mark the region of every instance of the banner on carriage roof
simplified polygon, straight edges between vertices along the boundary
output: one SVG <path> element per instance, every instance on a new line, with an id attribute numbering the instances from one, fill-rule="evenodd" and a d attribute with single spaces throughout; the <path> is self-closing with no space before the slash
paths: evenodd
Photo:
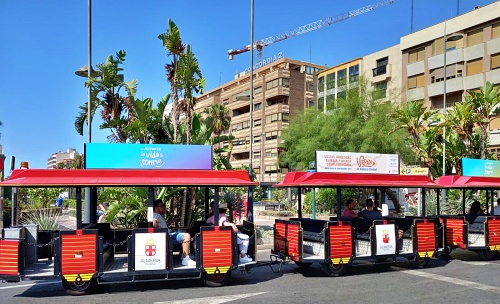
<path id="1" fill-rule="evenodd" d="M 163 144 L 127 144 L 97 143 L 85 143 L 85 168 L 90 169 L 170 169 L 193 170 L 212 170 L 212 145 L 185 145 Z"/>
<path id="2" fill-rule="evenodd" d="M 500 161 L 493 160 L 473 159 L 466 158 L 462 158 L 462 176 L 469 176 L 492 177 L 500 177 Z"/>
<path id="3" fill-rule="evenodd" d="M 166 269 L 167 263 L 166 264 L 167 254 L 166 255 L 167 246 L 166 248 L 167 232 L 158 232 L 156 233 L 134 233 L 135 239 L 134 241 L 135 245 L 135 270 L 162 270 Z"/>
<path id="4" fill-rule="evenodd" d="M 389 174 L 399 174 L 399 155 L 395 154 L 358 153 L 348 152 L 316 151 L 316 171 L 319 172 L 355 173 L 366 173 Z"/>

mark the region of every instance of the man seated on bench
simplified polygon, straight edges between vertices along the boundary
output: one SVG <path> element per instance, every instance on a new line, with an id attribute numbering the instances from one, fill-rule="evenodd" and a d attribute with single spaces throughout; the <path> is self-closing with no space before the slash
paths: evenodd
<path id="1" fill-rule="evenodd" d="M 191 238 L 189 233 L 184 233 L 179 230 L 172 232 L 169 228 L 169 234 L 172 236 L 174 245 L 182 244 L 181 264 L 184 266 L 196 266 L 196 262 L 189 257 L 190 245 Z M 164 217 L 166 209 L 165 205 L 160 198 L 153 202 L 154 211 L 153 216 L 153 227 L 158 228 L 168 228 Z"/>
<path id="2" fill-rule="evenodd" d="M 366 200 L 366 209 L 363 210 L 358 213 L 358 216 L 365 219 L 379 220 L 383 220 L 383 218 L 381 212 L 377 211 L 374 210 L 374 204 L 373 200 Z"/>
<path id="3" fill-rule="evenodd" d="M 249 244 L 249 236 L 240 232 L 236 225 L 233 223 L 229 222 L 226 216 L 227 204 L 221 203 L 219 206 L 219 226 L 228 226 L 232 227 L 233 231 L 237 233 L 237 242 L 239 246 L 240 251 L 240 255 L 239 259 L 240 263 L 245 263 L 252 262 L 251 258 L 246 255 Z M 214 204 L 213 202 L 210 204 L 212 217 L 211 215 L 207 220 L 207 223 L 210 224 L 215 225 L 214 220 L 215 220 L 213 212 L 214 212 Z"/>

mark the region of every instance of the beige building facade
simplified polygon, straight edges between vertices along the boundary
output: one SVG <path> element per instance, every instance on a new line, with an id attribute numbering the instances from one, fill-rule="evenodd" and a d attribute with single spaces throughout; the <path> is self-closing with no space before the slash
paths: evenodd
<path id="1" fill-rule="evenodd" d="M 285 165 L 279 165 L 278 156 L 283 147 L 280 137 L 282 130 L 288 126 L 290 117 L 308 107 L 316 107 L 317 93 L 317 73 L 324 68 L 323 66 L 285 58 L 281 58 L 254 69 L 253 86 L 253 103 L 248 100 L 238 100 L 237 95 L 249 95 L 250 85 L 250 73 L 242 73 L 236 76 L 234 80 L 207 92 L 196 98 L 195 111 L 200 113 L 215 103 L 221 104 L 230 109 L 231 119 L 231 128 L 224 133 L 231 134 L 236 138 L 232 141 L 232 151 L 230 161 L 233 168 L 248 166 L 251 158 L 256 178 L 263 186 L 268 186 L 282 180 L 289 168 Z M 249 155 L 250 135 L 250 128 L 252 128 L 252 149 L 253 155 Z M 250 105 L 253 104 L 252 121 L 250 121 Z"/>
<path id="2" fill-rule="evenodd" d="M 402 56 L 401 85 L 405 93 L 405 100 L 422 100 L 429 109 L 443 110 L 445 101 L 444 94 L 446 90 L 446 107 L 451 107 L 457 102 L 463 100 L 469 90 L 479 90 L 488 81 L 498 87 L 500 83 L 500 3 L 498 1 L 482 7 L 477 7 L 471 11 L 400 38 L 400 45 Z M 496 119 L 490 124 L 491 146 L 499 156 L 500 142 L 500 119 Z"/>

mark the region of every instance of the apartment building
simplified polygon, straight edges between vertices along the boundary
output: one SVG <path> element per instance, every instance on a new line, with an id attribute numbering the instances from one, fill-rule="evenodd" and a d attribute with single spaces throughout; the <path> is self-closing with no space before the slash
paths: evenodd
<path id="1" fill-rule="evenodd" d="M 401 83 L 401 53 L 399 44 L 368 55 L 348 61 L 344 63 L 325 69 L 318 73 L 318 110 L 326 112 L 335 108 L 337 98 L 345 98 L 348 89 L 358 87 L 360 76 L 364 77 L 367 83 L 367 89 L 372 93 L 374 98 L 378 100 L 389 100 L 395 97 L 399 98 L 401 90 L 400 81 Z"/>
<path id="2" fill-rule="evenodd" d="M 399 42 L 402 54 L 402 88 L 407 91 L 404 97 L 408 100 L 422 100 L 429 109 L 444 109 L 444 92 L 446 92 L 446 107 L 451 107 L 456 101 L 462 101 L 468 90 L 477 90 L 489 81 L 498 87 L 500 83 L 500 3 L 498 1 L 482 7 L 476 7 L 474 10 L 402 37 Z M 499 156 L 500 144 L 500 119 L 496 119 L 490 124 L 491 146 Z"/>
<path id="3" fill-rule="evenodd" d="M 247 100 L 242 100 L 236 96 L 249 95 L 250 85 L 250 73 L 244 72 L 236 76 L 234 80 L 220 86 L 196 98 L 195 111 L 200 112 L 216 103 L 221 104 L 230 109 L 232 118 L 230 129 L 224 134 L 231 134 L 236 138 L 232 142 L 231 165 L 235 168 L 239 168 L 243 165 L 248 166 L 251 158 L 257 181 L 265 187 L 281 181 L 288 169 L 285 164 L 279 165 L 278 155 L 283 147 L 280 139 L 281 131 L 288 126 L 290 116 L 308 107 L 316 106 L 317 94 L 317 78 L 316 74 L 324 68 L 323 66 L 290 59 L 284 57 L 277 60 L 260 64 L 254 69 L 253 88 L 253 103 Z M 249 131 L 252 127 L 252 149 L 253 155 L 249 155 L 250 136 Z M 250 108 L 253 104 L 253 122 L 250 122 Z M 231 143 L 225 143 L 226 147 Z"/>
<path id="4" fill-rule="evenodd" d="M 73 160 L 77 156 L 82 154 L 78 152 L 73 148 L 68 148 L 66 152 L 61 152 L 61 151 L 53 153 L 47 161 L 47 168 L 50 169 L 54 169 L 56 168 L 58 163 L 63 162 L 67 162 Z"/>

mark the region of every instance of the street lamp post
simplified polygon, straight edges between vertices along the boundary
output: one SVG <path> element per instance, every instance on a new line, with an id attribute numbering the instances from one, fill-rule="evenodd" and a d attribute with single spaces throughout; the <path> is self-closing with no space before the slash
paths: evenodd
<path id="1" fill-rule="evenodd" d="M 443 38 L 444 50 L 444 69 L 443 74 L 444 78 L 443 83 L 443 115 L 446 115 L 446 107 L 447 85 L 446 87 L 447 81 L 447 50 L 446 43 L 450 41 L 456 41 L 462 39 L 463 35 L 459 33 L 454 33 L 447 37 L 446 32 L 446 20 L 444 23 L 444 34 Z M 442 175 L 446 175 L 446 128 L 447 127 L 443 126 L 443 153 L 442 158 L 443 156 L 442 163 Z M 444 203 L 446 200 L 446 191 L 444 188 L 442 191 L 442 202 Z"/>
<path id="2" fill-rule="evenodd" d="M 92 18 L 92 0 L 88 0 L 88 62 L 86 68 L 85 66 L 76 71 L 75 74 L 79 76 L 86 77 L 89 79 L 92 75 L 93 70 L 92 69 Z M 91 207 L 91 188 L 86 186 L 85 191 L 85 204 L 84 211 L 85 209 L 84 220 L 87 224 L 91 222 L 91 210 L 93 210 Z M 89 84 L 88 89 L 87 116 L 88 132 L 88 143 L 92 143 L 91 120 L 91 87 Z M 77 225 L 81 225 L 81 223 L 77 223 Z"/>
<path id="3" fill-rule="evenodd" d="M 250 105 L 249 114 L 249 124 L 250 128 L 249 137 L 249 164 L 248 171 L 250 179 L 252 179 L 253 175 L 252 163 L 253 159 L 253 96 L 254 92 L 253 87 L 253 77 L 254 45 L 254 0 L 250 0 L 250 43 L 251 47 L 250 54 L 250 84 L 249 101 Z M 247 219 L 249 222 L 253 222 L 253 186 L 249 186 L 248 190 L 247 209 Z"/>

